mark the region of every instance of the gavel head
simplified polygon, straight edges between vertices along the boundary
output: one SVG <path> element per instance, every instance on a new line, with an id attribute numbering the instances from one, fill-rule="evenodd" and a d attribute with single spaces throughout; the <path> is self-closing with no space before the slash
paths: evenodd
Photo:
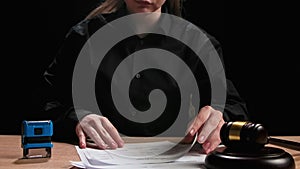
<path id="1" fill-rule="evenodd" d="M 257 124 L 245 121 L 235 121 L 233 122 L 225 122 L 225 123 L 222 127 L 220 133 L 220 137 L 222 142 L 227 148 L 239 150 L 255 150 L 260 149 L 264 147 L 264 145 L 268 143 L 268 133 L 266 129 L 260 124 Z"/>

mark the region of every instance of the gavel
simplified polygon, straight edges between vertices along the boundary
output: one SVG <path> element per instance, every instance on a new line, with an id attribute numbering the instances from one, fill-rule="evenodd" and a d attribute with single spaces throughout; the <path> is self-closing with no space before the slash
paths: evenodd
<path id="1" fill-rule="evenodd" d="M 228 148 L 238 150 L 245 150 L 245 149 L 254 151 L 262 148 L 267 144 L 271 144 L 291 149 L 295 150 L 300 151 L 300 143 L 298 142 L 287 140 L 270 137 L 266 129 L 262 124 L 249 122 L 250 121 L 233 121 L 231 122 L 225 122 L 225 123 L 222 127 L 220 132 L 220 136 L 222 143 L 223 144 Z"/>

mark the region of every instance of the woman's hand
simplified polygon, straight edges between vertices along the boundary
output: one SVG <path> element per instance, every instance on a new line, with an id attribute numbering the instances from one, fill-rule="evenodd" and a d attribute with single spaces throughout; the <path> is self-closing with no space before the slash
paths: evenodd
<path id="1" fill-rule="evenodd" d="M 79 139 L 79 146 L 80 148 L 91 147 L 96 147 L 101 149 L 105 149 L 109 148 L 111 149 L 115 149 L 119 147 L 123 147 L 124 143 L 117 130 L 107 118 L 105 117 L 94 114 L 90 114 L 86 116 L 77 124 L 76 129 L 76 133 Z M 94 143 L 94 144 L 87 142 L 87 141 L 88 136 Z"/>
<path id="2" fill-rule="evenodd" d="M 220 131 L 222 126 L 225 122 L 223 119 L 223 113 L 219 111 L 214 109 L 210 106 L 206 106 L 200 109 L 200 111 L 191 124 L 188 130 L 190 135 L 193 136 L 198 132 L 198 140 L 197 140 L 202 146 L 205 152 L 208 153 L 214 150 L 221 142 L 220 135 Z"/>

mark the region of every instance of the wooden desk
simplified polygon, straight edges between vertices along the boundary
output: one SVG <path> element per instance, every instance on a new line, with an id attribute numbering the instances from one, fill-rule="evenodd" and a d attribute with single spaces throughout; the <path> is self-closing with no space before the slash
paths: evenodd
<path id="1" fill-rule="evenodd" d="M 45 158 L 33 159 L 22 159 L 23 151 L 21 147 L 21 136 L 13 135 L 0 135 L 0 169 L 31 169 L 36 168 L 43 169 L 50 168 L 52 169 L 67 168 L 71 169 L 70 160 L 74 161 L 78 161 L 80 160 L 74 147 L 74 145 L 63 143 L 53 142 L 54 146 L 52 150 L 52 157 L 49 159 Z M 296 165 L 296 169 L 300 169 L 300 151 L 291 150 L 280 147 L 281 148 L 288 152 L 294 157 Z M 283 137 L 274 137 L 276 138 L 280 138 L 297 141 L 300 141 L 300 136 L 285 136 Z M 143 139 L 141 138 L 125 138 L 124 140 L 127 142 L 136 142 L 137 139 Z M 149 140 L 148 138 L 143 140 Z"/>

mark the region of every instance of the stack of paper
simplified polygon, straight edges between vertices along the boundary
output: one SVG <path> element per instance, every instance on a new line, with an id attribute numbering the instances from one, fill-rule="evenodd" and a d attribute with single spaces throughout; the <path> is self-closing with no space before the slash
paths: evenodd
<path id="1" fill-rule="evenodd" d="M 203 164 L 206 156 L 198 151 L 191 151 L 196 139 L 196 137 L 193 142 L 189 144 L 174 143 L 169 141 L 152 142 L 140 143 L 129 143 L 125 144 L 123 148 L 119 148 L 114 150 L 101 150 L 89 148 L 81 149 L 77 146 L 75 146 L 81 160 L 80 162 L 71 161 L 72 165 L 80 168 L 101 169 L 107 168 L 108 169 L 122 168 L 123 169 L 160 168 L 198 168 L 205 168 Z"/>

